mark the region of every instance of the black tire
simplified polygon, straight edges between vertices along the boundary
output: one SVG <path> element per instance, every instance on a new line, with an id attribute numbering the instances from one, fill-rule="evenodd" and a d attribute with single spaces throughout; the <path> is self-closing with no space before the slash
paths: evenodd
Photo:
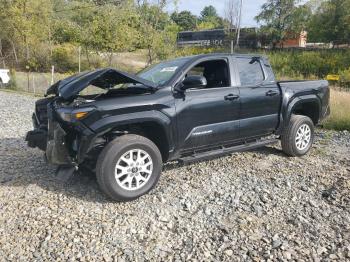
<path id="1" fill-rule="evenodd" d="M 97 160 L 96 173 L 98 183 L 102 191 L 112 199 L 120 202 L 131 201 L 147 193 L 155 187 L 159 179 L 162 168 L 162 156 L 157 146 L 153 142 L 146 138 L 138 135 L 124 135 L 113 140 L 103 149 Z M 148 181 L 140 188 L 132 191 L 124 189 L 121 185 L 119 185 L 115 176 L 115 169 L 119 159 L 126 153 L 131 150 L 138 150 L 136 149 L 142 150 L 150 156 L 153 163 L 153 170 L 149 177 Z"/>
<path id="2" fill-rule="evenodd" d="M 281 143 L 283 152 L 288 155 L 293 157 L 298 156 L 302 156 L 304 155 L 311 149 L 314 138 L 314 126 L 313 122 L 309 117 L 301 115 L 292 115 L 288 126 L 285 128 L 281 137 Z M 309 142 L 305 148 L 301 149 L 297 147 L 296 137 L 298 131 L 303 125 L 307 125 L 309 127 L 310 131 L 310 138 Z"/>
<path id="3" fill-rule="evenodd" d="M 0 77 L 0 88 L 4 88 L 4 85 L 2 79 Z"/>

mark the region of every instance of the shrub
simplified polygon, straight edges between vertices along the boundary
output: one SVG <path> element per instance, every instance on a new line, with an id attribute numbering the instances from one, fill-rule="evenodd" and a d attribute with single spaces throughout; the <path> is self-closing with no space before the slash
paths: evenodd
<path id="1" fill-rule="evenodd" d="M 57 47 L 53 50 L 52 59 L 55 69 L 56 72 L 73 72 L 78 71 L 78 52 L 76 47 L 70 44 L 64 44 Z"/>
<path id="2" fill-rule="evenodd" d="M 350 50 L 318 50 L 314 51 L 296 50 L 281 50 L 268 52 L 265 54 L 268 56 L 276 74 L 284 76 L 292 77 L 301 75 L 305 78 L 313 78 L 314 76 L 318 78 L 325 78 L 329 74 L 337 74 L 344 70 L 350 66 Z"/>
<path id="3" fill-rule="evenodd" d="M 175 56 L 177 57 L 186 56 L 203 54 L 212 53 L 222 52 L 225 50 L 211 47 L 183 47 L 185 48 L 180 48 L 176 50 Z"/>
<path id="4" fill-rule="evenodd" d="M 7 86 L 10 89 L 17 90 L 18 86 L 17 85 L 16 70 L 14 69 L 10 69 L 10 80 Z"/>
<path id="5" fill-rule="evenodd" d="M 343 87 L 350 88 L 350 68 L 347 69 L 340 72 L 340 85 Z"/>
<path id="6" fill-rule="evenodd" d="M 40 72 L 45 72 L 50 70 L 50 48 L 48 44 L 46 43 L 39 43 L 34 47 L 36 48 L 33 47 L 31 51 L 32 53 L 30 58 L 27 62 L 25 66 L 29 66 L 29 70 L 31 71 Z"/>

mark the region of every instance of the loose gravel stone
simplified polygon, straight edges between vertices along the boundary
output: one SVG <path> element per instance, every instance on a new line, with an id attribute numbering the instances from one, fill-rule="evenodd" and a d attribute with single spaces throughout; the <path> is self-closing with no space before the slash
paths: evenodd
<path id="1" fill-rule="evenodd" d="M 183 166 L 173 163 L 166 164 L 157 187 L 149 194 L 129 203 L 114 203 L 102 194 L 93 175 L 79 173 L 70 184 L 64 184 L 55 178 L 55 167 L 45 163 L 40 150 L 27 147 L 24 138 L 27 131 L 32 129 L 31 116 L 36 98 L 28 96 L 0 91 L 0 260 L 17 261 L 102 261 L 234 261 L 285 260 L 308 261 L 350 260 L 350 132 L 336 132 L 317 129 L 314 147 L 308 155 L 300 158 L 285 157 L 279 146 L 262 148 L 254 151 L 234 154 L 214 160 Z"/>

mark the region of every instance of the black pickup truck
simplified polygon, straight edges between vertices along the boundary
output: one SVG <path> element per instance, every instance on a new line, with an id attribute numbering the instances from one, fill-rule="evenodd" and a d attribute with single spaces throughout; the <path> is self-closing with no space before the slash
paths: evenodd
<path id="1" fill-rule="evenodd" d="M 330 92 L 327 81 L 291 81 L 277 82 L 267 59 L 263 56 L 232 54 L 211 54 L 180 58 L 164 62 L 147 68 L 136 75 L 130 74 L 109 68 L 86 72 L 67 78 L 56 83 L 47 90 L 47 97 L 36 102 L 33 118 L 34 130 L 27 133 L 26 139 L 30 147 L 37 147 L 45 152 L 48 162 L 59 166 L 63 172 L 72 172 L 80 168 L 88 168 L 96 172 L 97 180 L 102 190 L 111 198 L 118 201 L 132 200 L 148 192 L 157 184 L 162 168 L 162 163 L 175 160 L 185 162 L 203 160 L 229 153 L 246 150 L 271 144 L 281 140 L 282 149 L 288 156 L 302 156 L 309 151 L 313 143 L 314 127 L 329 114 L 329 100 Z"/>

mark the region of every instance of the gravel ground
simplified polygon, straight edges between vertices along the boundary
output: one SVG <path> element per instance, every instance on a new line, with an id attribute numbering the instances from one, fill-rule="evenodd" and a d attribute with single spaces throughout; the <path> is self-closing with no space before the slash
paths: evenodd
<path id="1" fill-rule="evenodd" d="M 99 191 L 94 177 L 82 174 L 69 184 L 58 182 L 54 176 L 55 168 L 44 163 L 41 151 L 27 148 L 23 138 L 27 130 L 31 129 L 31 115 L 35 98 L 11 93 L 0 92 L 0 260 L 26 261 L 30 260 L 133 261 L 166 261 L 170 260 L 217 261 L 303 260 L 307 261 L 350 260 L 350 133 L 317 130 L 316 144 L 309 155 L 301 158 L 288 158 L 282 154 L 279 147 L 268 147 L 254 151 L 236 154 L 211 161 L 182 166 L 175 164 L 166 165 L 158 186 L 149 194 L 132 203 L 113 203 Z"/>

